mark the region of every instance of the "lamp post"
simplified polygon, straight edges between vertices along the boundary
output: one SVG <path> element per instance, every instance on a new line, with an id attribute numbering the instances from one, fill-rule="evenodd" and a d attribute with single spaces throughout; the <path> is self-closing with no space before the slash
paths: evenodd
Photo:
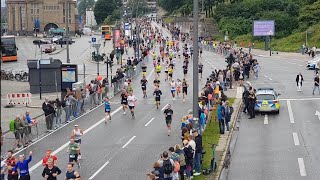
<path id="1" fill-rule="evenodd" d="M 270 55 L 271 57 L 272 52 L 271 41 L 272 31 L 270 29 L 269 34 L 269 45 Z"/>
<path id="2" fill-rule="evenodd" d="M 199 110 L 199 104 L 198 106 L 199 99 L 198 74 L 198 58 L 199 53 L 198 42 L 198 13 L 199 7 L 198 0 L 194 0 L 193 9 L 193 46 L 194 50 L 193 61 L 193 111 L 193 119 L 197 130 L 199 128 L 198 124 L 199 116 L 198 112 Z"/>

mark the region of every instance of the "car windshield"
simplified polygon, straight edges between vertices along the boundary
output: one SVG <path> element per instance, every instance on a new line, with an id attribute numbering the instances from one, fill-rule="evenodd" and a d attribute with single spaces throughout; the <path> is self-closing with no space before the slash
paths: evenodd
<path id="1" fill-rule="evenodd" d="M 257 100 L 275 100 L 275 96 L 271 94 L 260 94 L 256 95 Z"/>

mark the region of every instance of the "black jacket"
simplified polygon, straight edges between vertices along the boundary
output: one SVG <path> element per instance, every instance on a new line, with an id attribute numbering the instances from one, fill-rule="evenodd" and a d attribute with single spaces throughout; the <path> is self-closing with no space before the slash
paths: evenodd
<path id="1" fill-rule="evenodd" d="M 203 148 L 202 145 L 202 137 L 199 133 L 198 136 L 195 137 L 196 149 L 196 153 L 201 153 Z"/>
<path id="2" fill-rule="evenodd" d="M 299 73 L 296 77 L 296 82 L 299 82 Z M 301 76 L 301 81 L 304 81 L 302 74 Z"/>

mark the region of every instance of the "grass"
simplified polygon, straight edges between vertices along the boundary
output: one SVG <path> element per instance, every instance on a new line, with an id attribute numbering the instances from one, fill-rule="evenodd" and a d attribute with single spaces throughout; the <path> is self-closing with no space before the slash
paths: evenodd
<path id="1" fill-rule="evenodd" d="M 218 144 L 219 142 L 220 133 L 219 132 L 219 125 L 217 119 L 217 109 L 216 107 L 214 111 L 210 111 L 209 119 L 210 119 L 207 125 L 206 129 L 203 134 L 202 139 L 203 148 L 205 149 L 206 153 L 204 157 L 202 165 L 202 169 L 210 167 L 211 159 L 212 159 L 211 144 Z M 200 176 L 194 176 L 193 180 L 205 180 L 206 175 L 205 177 L 202 173 Z M 235 99 L 236 98 L 228 98 L 228 100 L 231 106 L 234 103 Z"/>

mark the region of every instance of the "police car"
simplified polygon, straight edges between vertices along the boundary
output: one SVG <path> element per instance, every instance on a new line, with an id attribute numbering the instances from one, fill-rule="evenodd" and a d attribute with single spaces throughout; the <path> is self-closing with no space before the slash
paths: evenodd
<path id="1" fill-rule="evenodd" d="M 272 112 L 279 113 L 280 107 L 279 100 L 279 96 L 280 94 L 276 92 L 273 88 L 258 88 L 256 92 L 256 99 L 257 99 L 255 107 L 255 112 Z"/>
<path id="2" fill-rule="evenodd" d="M 317 56 L 313 59 L 308 61 L 307 64 L 307 68 L 310 69 L 314 69 L 312 70 L 316 69 L 319 69 L 320 67 L 319 68 L 320 60 L 320 55 Z"/>

